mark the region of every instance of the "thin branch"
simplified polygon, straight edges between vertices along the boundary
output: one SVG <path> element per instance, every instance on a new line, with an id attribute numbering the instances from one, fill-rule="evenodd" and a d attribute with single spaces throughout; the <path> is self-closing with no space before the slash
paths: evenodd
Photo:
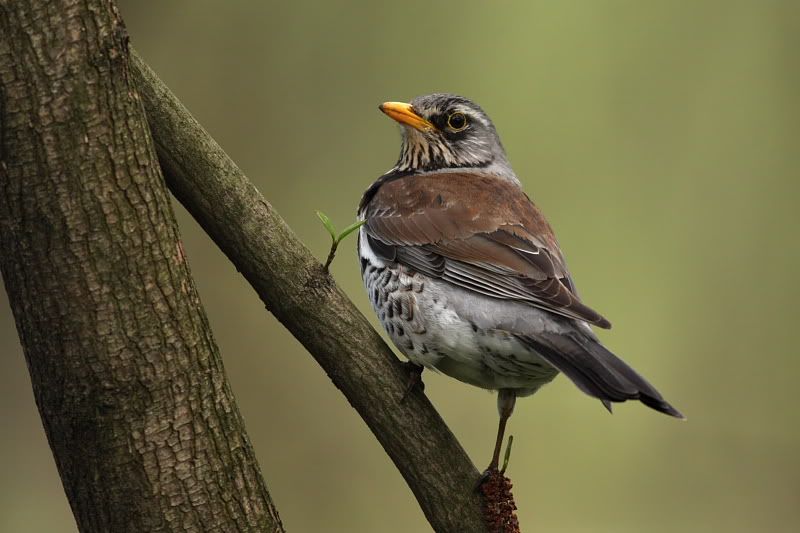
<path id="1" fill-rule="evenodd" d="M 419 390 L 402 402 L 407 376 L 403 366 L 357 309 L 249 180 L 134 51 L 133 72 L 148 117 L 162 167 L 170 189 L 247 279 L 270 310 L 308 350 L 368 425 L 402 474 L 434 529 L 441 532 L 487 531 L 482 517 L 480 497 L 473 489 L 480 474 L 425 396 Z"/>

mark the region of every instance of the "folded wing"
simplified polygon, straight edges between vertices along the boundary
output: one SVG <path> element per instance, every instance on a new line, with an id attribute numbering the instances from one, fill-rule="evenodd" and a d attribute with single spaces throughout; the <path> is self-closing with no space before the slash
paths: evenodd
<path id="1" fill-rule="evenodd" d="M 441 279 L 463 288 L 495 298 L 521 301 L 557 314 L 581 320 L 606 328 L 611 326 L 606 319 L 580 301 L 552 230 L 542 214 L 515 183 L 481 174 L 447 172 L 443 173 L 407 176 L 383 184 L 362 208 L 361 215 L 366 219 L 365 232 L 371 248 L 385 260 L 398 262 L 413 270 Z"/>

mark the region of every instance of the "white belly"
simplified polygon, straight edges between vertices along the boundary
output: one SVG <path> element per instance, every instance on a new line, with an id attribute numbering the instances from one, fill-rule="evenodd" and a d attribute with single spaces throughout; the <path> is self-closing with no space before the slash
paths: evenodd
<path id="1" fill-rule="evenodd" d="M 518 396 L 530 394 L 555 377 L 557 371 L 508 331 L 480 328 L 459 316 L 450 299 L 453 288 L 445 282 L 409 272 L 399 265 L 387 265 L 370 250 L 363 236 L 360 240 L 361 259 L 366 259 L 363 277 L 372 305 L 385 329 L 398 349 L 413 362 L 444 373 L 458 380 L 483 388 L 494 390 L 504 388 L 518 389 Z"/>

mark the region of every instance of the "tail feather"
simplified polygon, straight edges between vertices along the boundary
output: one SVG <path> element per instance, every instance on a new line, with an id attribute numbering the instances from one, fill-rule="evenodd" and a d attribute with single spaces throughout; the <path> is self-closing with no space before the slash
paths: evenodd
<path id="1" fill-rule="evenodd" d="M 571 334 L 555 333 L 539 335 L 534 338 L 525 336 L 523 340 L 552 365 L 563 373 L 585 393 L 601 400 L 610 412 L 610 402 L 623 402 L 627 400 L 638 400 L 650 408 L 677 418 L 685 418 L 680 412 L 669 404 L 653 386 L 628 365 L 594 339 L 577 331 Z"/>

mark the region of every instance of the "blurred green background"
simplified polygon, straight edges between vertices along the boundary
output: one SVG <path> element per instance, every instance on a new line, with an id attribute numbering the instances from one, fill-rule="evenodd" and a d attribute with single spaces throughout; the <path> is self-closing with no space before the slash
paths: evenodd
<path id="1" fill-rule="evenodd" d="M 510 470 L 523 531 L 575 532 L 797 531 L 800 523 L 800 403 L 797 398 L 800 357 L 796 350 L 800 209 L 800 3 L 787 1 L 605 2 L 407 2 L 382 5 L 370 2 L 147 2 L 119 1 L 135 47 L 242 168 L 319 258 L 327 253 L 328 237 L 313 212 L 321 208 L 341 226 L 352 221 L 361 192 L 395 161 L 399 146 L 398 128 L 375 108 L 383 100 L 403 100 L 434 91 L 458 92 L 479 102 L 494 120 L 524 186 L 554 224 L 584 299 L 611 319 L 616 328 L 600 334 L 608 345 L 653 381 L 690 420 L 684 424 L 636 405 L 621 405 L 612 417 L 563 377 L 519 405 L 509 427 L 516 439 Z M 180 206 L 176 206 L 190 262 L 267 481 L 288 531 L 397 532 L 430 530 L 404 482 L 363 423 L 308 354 L 263 307 L 251 289 Z M 0 424 L 0 531 L 71 532 L 76 530 L 40 424 L 6 296 L 0 298 Z M 479 467 L 489 462 L 497 417 L 493 395 L 429 373 L 426 391 Z M 333 265 L 334 276 L 361 309 L 373 319 L 360 282 L 352 237 Z"/>

